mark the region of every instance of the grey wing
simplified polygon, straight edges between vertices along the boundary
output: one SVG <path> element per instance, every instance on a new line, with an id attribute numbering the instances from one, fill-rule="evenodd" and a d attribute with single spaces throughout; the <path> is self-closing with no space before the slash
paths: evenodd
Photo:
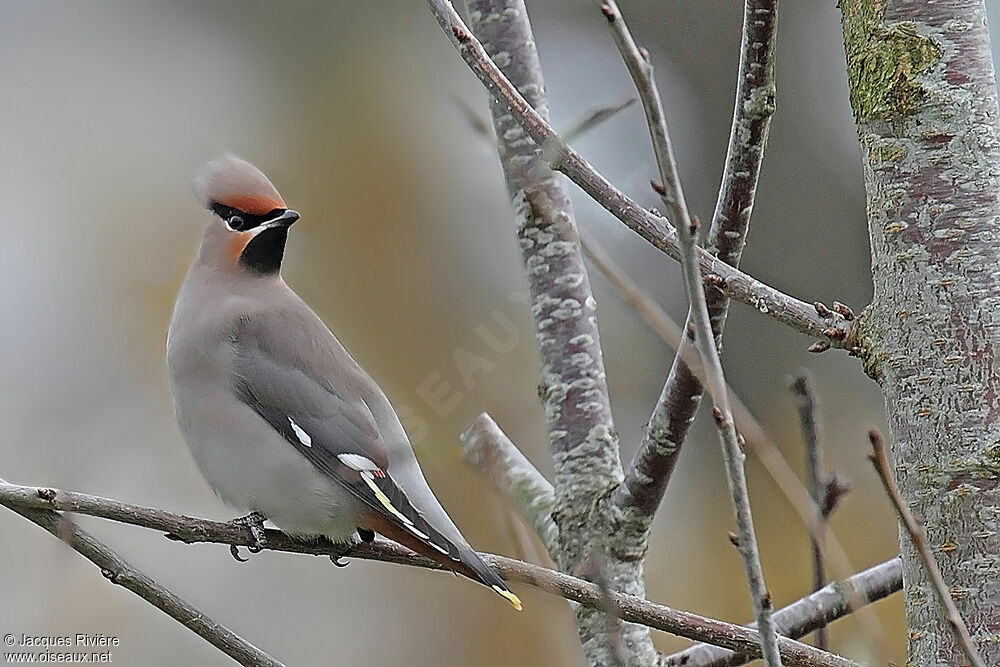
<path id="1" fill-rule="evenodd" d="M 341 455 L 354 455 L 366 458 L 384 469 L 388 466 L 387 453 L 375 420 L 367 406 L 360 397 L 352 397 L 337 389 L 329 380 L 315 378 L 296 362 L 294 356 L 283 355 L 265 340 L 260 325 L 251 320 L 238 328 L 233 338 L 237 351 L 236 372 L 233 389 L 238 398 L 248 404 L 323 471 L 331 475 L 342 462 Z"/>
<path id="2" fill-rule="evenodd" d="M 389 469 L 389 458 L 375 418 L 363 398 L 351 393 L 352 377 L 333 377 L 338 373 L 350 374 L 351 368 L 336 358 L 337 349 L 324 344 L 324 336 L 333 337 L 327 329 L 313 333 L 306 327 L 296 329 L 293 322 L 269 320 L 251 316 L 239 321 L 232 338 L 237 354 L 233 391 L 237 398 L 248 405 L 321 471 L 339 483 L 368 506 L 437 550 L 458 560 L 458 547 L 427 522 L 392 478 Z M 286 341 L 283 346 L 274 336 L 294 329 L 299 345 L 304 344 L 304 350 L 292 349 L 293 343 Z"/>

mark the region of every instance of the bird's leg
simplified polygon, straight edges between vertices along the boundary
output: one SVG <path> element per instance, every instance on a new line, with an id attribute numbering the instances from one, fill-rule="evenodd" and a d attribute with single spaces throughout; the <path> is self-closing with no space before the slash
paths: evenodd
<path id="1" fill-rule="evenodd" d="M 345 567 L 350 563 L 346 562 L 341 562 L 341 560 L 349 555 L 356 545 L 349 542 L 344 551 L 336 555 L 330 553 L 329 557 L 332 563 L 338 567 Z M 357 532 L 361 542 L 368 543 L 372 542 L 376 536 L 373 531 L 358 527 Z"/>
<path id="2" fill-rule="evenodd" d="M 250 553 L 258 553 L 266 546 L 267 542 L 266 534 L 263 525 L 266 519 L 263 515 L 256 511 L 254 511 L 243 517 L 234 519 L 230 522 L 235 525 L 245 527 L 250 531 L 255 543 L 247 547 Z M 233 557 L 240 562 L 245 562 L 249 559 L 242 558 L 239 554 L 237 545 L 230 545 L 230 550 Z"/>

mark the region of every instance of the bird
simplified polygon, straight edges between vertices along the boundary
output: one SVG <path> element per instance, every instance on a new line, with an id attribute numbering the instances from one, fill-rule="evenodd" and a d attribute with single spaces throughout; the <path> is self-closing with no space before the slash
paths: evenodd
<path id="1" fill-rule="evenodd" d="M 287 206 L 272 182 L 252 164 L 228 154 L 200 165 L 194 176 L 194 192 L 208 213 L 201 244 L 179 291 L 167 335 L 166 358 L 171 397 L 180 429 L 202 474 L 224 502 L 249 514 L 234 521 L 250 528 L 258 551 L 267 543 L 262 523 L 267 520 L 292 537 L 307 539 L 323 537 L 350 548 L 379 534 L 493 590 L 520 611 L 520 600 L 470 546 L 433 493 L 423 475 L 407 435 L 388 398 L 314 311 L 285 283 L 280 271 L 289 229 L 301 216 Z"/>

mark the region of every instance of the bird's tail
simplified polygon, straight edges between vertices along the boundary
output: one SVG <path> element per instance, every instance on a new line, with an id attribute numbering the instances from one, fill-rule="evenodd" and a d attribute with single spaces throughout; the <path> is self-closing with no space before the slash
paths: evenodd
<path id="1" fill-rule="evenodd" d="M 503 579 L 479 557 L 474 550 L 467 546 L 458 546 L 425 523 L 421 523 L 420 530 L 405 529 L 396 522 L 381 514 L 373 514 L 368 517 L 365 528 L 372 530 L 453 571 L 484 585 L 503 597 L 517 610 L 521 612 L 522 606 L 518 597 L 508 589 Z"/>
<path id="2" fill-rule="evenodd" d="M 487 586 L 506 599 L 516 610 L 521 611 L 522 607 L 519 598 L 508 589 L 503 579 L 490 567 L 484 562 L 474 550 L 469 548 L 460 550 L 462 564 L 470 570 L 472 578 Z"/>

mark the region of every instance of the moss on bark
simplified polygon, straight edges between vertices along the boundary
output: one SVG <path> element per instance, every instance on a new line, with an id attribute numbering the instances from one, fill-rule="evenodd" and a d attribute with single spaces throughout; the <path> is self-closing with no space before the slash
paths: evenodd
<path id="1" fill-rule="evenodd" d="M 913 22 L 902 22 L 889 25 L 884 24 L 885 0 L 840 0 L 842 15 L 851 103 L 856 117 L 859 121 L 878 117 L 888 120 L 895 116 L 906 116 L 919 106 L 926 92 L 916 77 L 940 59 L 942 52 L 932 39 L 918 34 Z"/>

